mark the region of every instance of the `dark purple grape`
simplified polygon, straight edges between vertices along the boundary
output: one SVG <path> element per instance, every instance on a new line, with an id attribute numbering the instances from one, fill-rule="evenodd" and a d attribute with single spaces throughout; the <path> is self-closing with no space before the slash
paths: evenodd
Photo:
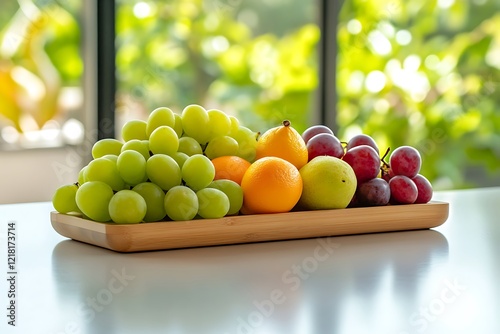
<path id="1" fill-rule="evenodd" d="M 332 156 L 338 158 L 342 158 L 344 154 L 344 149 L 339 139 L 332 134 L 324 133 L 320 133 L 311 138 L 307 143 L 308 157 L 309 161 L 318 156 Z"/>
<path id="2" fill-rule="evenodd" d="M 403 175 L 412 178 L 416 176 L 419 172 L 421 167 L 421 157 L 418 151 L 414 148 L 410 146 L 402 146 L 394 150 L 390 158 L 390 166 L 392 170 L 395 175 Z"/>
<path id="3" fill-rule="evenodd" d="M 379 153 L 379 149 L 374 139 L 371 137 L 365 134 L 360 134 L 351 138 L 347 144 L 346 149 L 347 150 L 352 149 L 350 148 L 356 147 L 362 145 L 367 145 L 375 149 L 378 155 Z"/>
<path id="4" fill-rule="evenodd" d="M 415 184 L 417 187 L 418 193 L 417 198 L 414 203 L 420 203 L 418 204 L 428 203 L 432 198 L 433 193 L 433 189 L 431 184 L 428 180 L 427 178 L 420 174 L 418 174 L 412 179 Z"/>
<path id="5" fill-rule="evenodd" d="M 377 177 L 380 170 L 380 159 L 377 152 L 371 146 L 365 145 L 361 145 L 353 148 L 347 151 L 342 159 L 346 162 L 352 167 L 356 175 L 357 180 L 358 184 L 362 183 Z"/>
<path id="6" fill-rule="evenodd" d="M 348 208 L 360 207 L 358 206 L 360 206 L 356 196 L 356 194 L 354 194 L 348 206 Z"/>
<path id="7" fill-rule="evenodd" d="M 391 202 L 402 204 L 410 204 L 414 203 L 418 195 L 418 191 L 417 187 L 413 181 L 409 178 L 405 176 L 401 175 L 396 175 L 389 181 L 389 185 L 391 194 Z"/>
<path id="8" fill-rule="evenodd" d="M 333 131 L 329 128 L 323 125 L 316 125 L 308 128 L 302 133 L 302 137 L 305 143 L 307 144 L 310 139 L 316 135 L 321 133 L 325 133 L 332 134 L 333 136 Z"/>
<path id="9" fill-rule="evenodd" d="M 360 206 L 383 206 L 388 204 L 391 196 L 390 188 L 388 183 L 384 180 L 380 178 L 375 178 L 370 180 L 359 185 L 356 192 L 357 203 L 358 202 Z"/>

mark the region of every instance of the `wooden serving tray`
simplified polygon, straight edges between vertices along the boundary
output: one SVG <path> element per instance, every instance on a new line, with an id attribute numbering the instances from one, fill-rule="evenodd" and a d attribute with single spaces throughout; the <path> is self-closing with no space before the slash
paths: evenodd
<path id="1" fill-rule="evenodd" d="M 439 226 L 447 220 L 449 211 L 449 203 L 433 201 L 426 204 L 392 205 L 379 207 L 353 208 L 333 210 L 303 211 L 285 213 L 230 216 L 219 219 L 199 219 L 188 221 L 171 221 L 131 224 L 99 223 L 76 216 L 62 214 L 55 212 L 51 212 L 51 222 L 54 229 L 63 236 L 76 240 L 120 252 L 132 252 L 244 243 L 267 241 L 370 233 L 396 231 L 426 229 Z"/>

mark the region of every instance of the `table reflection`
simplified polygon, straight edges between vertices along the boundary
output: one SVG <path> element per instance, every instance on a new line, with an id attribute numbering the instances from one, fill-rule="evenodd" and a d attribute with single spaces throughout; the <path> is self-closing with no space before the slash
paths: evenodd
<path id="1" fill-rule="evenodd" d="M 363 328 L 369 325 L 387 332 L 397 333 L 421 299 L 422 291 L 435 277 L 430 276 L 432 268 L 445 265 L 448 259 L 448 242 L 442 234 L 433 230 L 413 231 L 261 243 L 124 254 L 69 240 L 58 243 L 52 252 L 52 269 L 60 305 L 81 305 L 74 310 L 73 320 L 83 333 L 159 333 L 349 333 L 358 324 Z"/>

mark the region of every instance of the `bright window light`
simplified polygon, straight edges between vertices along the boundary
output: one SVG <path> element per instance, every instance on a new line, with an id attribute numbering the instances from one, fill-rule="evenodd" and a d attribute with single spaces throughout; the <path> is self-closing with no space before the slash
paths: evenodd
<path id="1" fill-rule="evenodd" d="M 149 16 L 151 12 L 151 8 L 149 4 L 145 2 L 138 2 L 138 3 L 134 5 L 133 10 L 134 15 L 138 18 L 140 19 L 145 18 Z"/>
<path id="2" fill-rule="evenodd" d="M 376 70 L 369 73 L 366 78 L 365 85 L 366 89 L 371 92 L 373 93 L 377 93 L 379 92 L 385 87 L 386 83 L 386 77 L 384 73 L 380 71 Z"/>
<path id="3" fill-rule="evenodd" d="M 386 36 L 378 30 L 377 30 L 370 32 L 368 36 L 368 40 L 374 52 L 380 55 L 384 56 L 390 54 L 392 50 L 392 46 L 390 42 Z"/>
<path id="4" fill-rule="evenodd" d="M 359 20 L 355 19 L 351 19 L 353 20 L 348 21 L 347 25 L 347 29 L 349 32 L 350 33 L 354 35 L 359 34 L 362 30 L 362 25 Z"/>
<path id="5" fill-rule="evenodd" d="M 398 44 L 403 46 L 406 45 L 410 44 L 412 37 L 411 33 L 407 30 L 400 30 L 395 34 L 396 41 Z"/>

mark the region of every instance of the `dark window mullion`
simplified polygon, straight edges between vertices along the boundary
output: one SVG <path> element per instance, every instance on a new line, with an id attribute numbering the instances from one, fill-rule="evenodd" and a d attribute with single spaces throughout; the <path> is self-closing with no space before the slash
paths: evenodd
<path id="1" fill-rule="evenodd" d="M 340 11 L 343 1 L 337 0 L 321 0 L 320 17 L 321 40 L 320 45 L 320 69 L 319 106 L 321 123 L 329 127 L 335 132 L 337 131 L 337 124 L 336 120 L 337 110 L 336 73 L 337 53 L 338 49 L 337 44 L 337 25 Z"/>
<path id="2" fill-rule="evenodd" d="M 95 0 L 97 4 L 97 115 L 98 139 L 107 138 L 114 138 L 115 134 L 115 101 L 116 87 L 115 64 L 115 0 Z"/>

